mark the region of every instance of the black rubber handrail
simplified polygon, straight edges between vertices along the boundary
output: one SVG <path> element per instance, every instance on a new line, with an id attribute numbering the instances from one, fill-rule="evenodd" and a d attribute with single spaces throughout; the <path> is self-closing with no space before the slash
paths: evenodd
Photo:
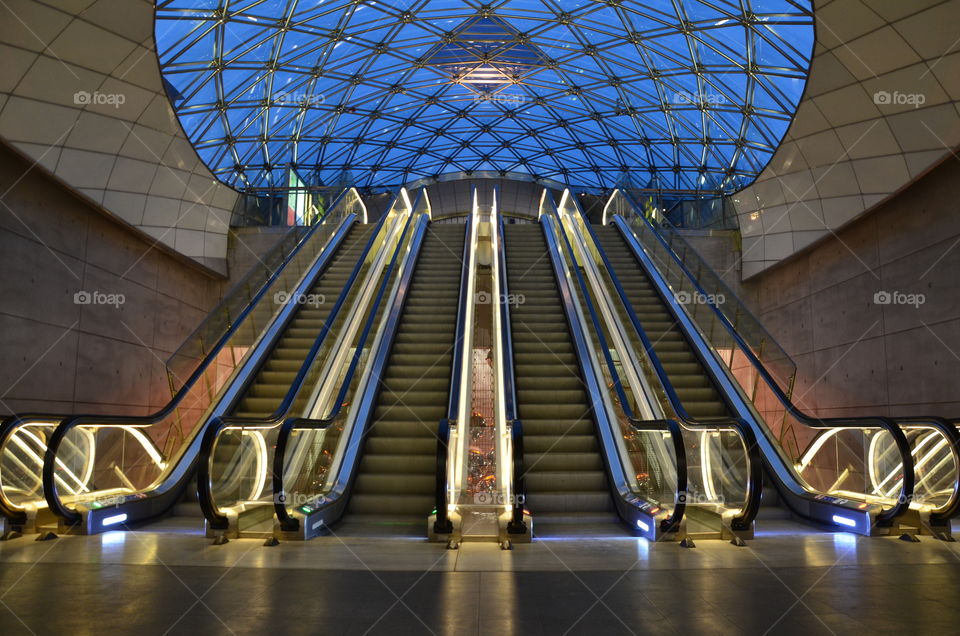
<path id="1" fill-rule="evenodd" d="M 707 301 L 717 318 L 737 344 L 748 360 L 787 412 L 807 426 L 817 429 L 842 428 L 879 428 L 887 431 L 894 440 L 898 448 L 904 470 L 903 482 L 900 497 L 895 505 L 877 515 L 877 525 L 889 525 L 897 517 L 905 513 L 908 509 L 913 497 L 915 482 L 914 464 L 908 440 L 900 427 L 893 419 L 885 417 L 819 418 L 807 415 L 795 406 L 763 364 L 729 321 L 722 311 L 712 302 L 712 298 L 700 284 L 676 253 L 672 250 L 660 234 L 645 217 L 634 210 L 634 214 L 644 222 L 655 237 Z M 614 219 L 619 230 L 626 236 L 631 234 L 625 220 L 618 215 Z M 640 265 L 646 269 L 642 261 L 634 255 Z M 673 309 L 672 305 L 667 301 L 667 306 Z"/>
<path id="2" fill-rule="evenodd" d="M 686 502 L 684 494 L 687 488 L 687 468 L 686 451 L 679 426 L 667 420 L 646 420 L 635 423 L 634 415 L 624 392 L 602 328 L 582 273 L 576 263 L 574 253 L 556 209 L 553 203 L 553 210 L 549 215 L 549 220 L 557 224 L 556 228 L 574 261 L 574 270 L 585 303 L 588 309 L 595 332 L 624 414 L 637 430 L 665 430 L 670 433 L 677 459 L 677 482 L 674 488 L 674 508 L 669 517 L 662 521 L 661 531 L 668 532 L 678 528 L 685 513 Z M 571 289 L 561 295 L 567 316 L 577 315 Z M 557 264 L 555 259 L 563 259 L 558 245 L 555 245 L 550 258 Z M 580 365 L 585 366 L 590 364 L 587 354 L 583 350 Z M 550 230 L 541 218 L 542 225 L 550 247 Z M 598 395 L 594 400 L 593 409 L 602 409 L 601 400 Z M 562 278 L 555 264 L 556 276 L 561 286 L 565 286 L 566 281 L 560 282 Z M 585 349 L 587 343 L 583 342 L 577 349 Z M 578 340 L 577 334 L 573 332 L 574 341 Z M 587 334 L 580 334 L 584 339 Z M 617 434 L 616 430 L 610 433 Z"/>
<path id="3" fill-rule="evenodd" d="M 283 478 L 286 452 L 292 430 L 320 430 L 328 428 L 337 418 L 344 404 L 357 368 L 360 362 L 366 341 L 373 329 L 377 314 L 377 310 L 387 291 L 391 274 L 403 250 L 403 240 L 412 223 L 416 223 L 410 243 L 410 262 L 416 263 L 430 217 L 424 214 L 416 218 L 412 213 L 398 243 L 368 316 L 361 336 L 358 342 L 331 412 L 322 418 L 293 417 L 284 421 L 279 431 L 275 448 L 273 470 L 274 508 L 281 527 L 284 531 L 298 531 L 300 522 L 290 515 L 286 506 L 286 492 Z M 387 334 L 394 334 L 410 287 L 415 267 L 411 267 L 403 272 L 393 305 L 384 328 Z M 373 370 L 383 365 L 392 347 L 384 346 L 377 353 L 377 358 L 370 364 Z M 379 391 L 371 391 L 367 398 L 371 401 L 375 400 Z"/>
<path id="4" fill-rule="evenodd" d="M 526 495 L 523 461 L 524 448 L 522 423 L 517 412 L 515 365 L 513 350 L 512 328 L 509 304 L 510 294 L 505 249 L 504 224 L 503 215 L 499 213 L 497 222 L 499 285 L 500 298 L 492 300 L 498 303 L 501 323 L 500 343 L 502 355 L 500 360 L 503 371 L 503 394 L 506 425 L 510 427 L 511 442 L 512 486 L 511 518 L 507 525 L 508 534 L 527 534 L 528 529 L 524 519 L 524 507 Z"/>
<path id="5" fill-rule="evenodd" d="M 287 417 L 288 413 L 304 384 L 316 357 L 324 344 L 349 295 L 353 285 L 358 278 L 368 256 L 376 243 L 389 215 L 384 215 L 377 224 L 326 319 L 291 384 L 278 405 L 270 415 L 261 417 L 244 417 L 224 415 L 214 419 L 205 431 L 199 452 L 198 477 L 198 495 L 201 509 L 213 529 L 227 529 L 227 517 L 221 514 L 214 500 L 212 478 L 210 470 L 213 450 L 222 431 L 227 427 L 260 426 L 276 426 Z M 246 393 L 257 374 L 252 373 L 246 387 L 237 396 L 237 401 Z M 233 410 L 234 404 L 228 409 Z M 296 319 L 291 314 L 291 320 Z"/>
<path id="6" fill-rule="evenodd" d="M 2 452 L 10 438 L 22 425 L 33 422 L 57 426 L 62 422 L 66 415 L 33 416 L 26 414 L 22 415 L 11 415 L 0 421 L 0 452 Z M 27 523 L 28 519 L 26 511 L 12 503 L 6 495 L 0 482 L 0 513 L 14 526 L 21 526 Z"/>
<path id="7" fill-rule="evenodd" d="M 271 278 L 270 282 L 262 287 L 258 294 L 232 328 L 228 330 L 167 405 L 153 414 L 144 416 L 114 416 L 76 415 L 70 416 L 62 421 L 51 436 L 44 456 L 43 477 L 44 496 L 51 511 L 69 526 L 75 525 L 81 521 L 80 513 L 67 507 L 60 499 L 55 480 L 56 459 L 59 448 L 66 435 L 75 427 L 88 424 L 95 424 L 103 426 L 138 424 L 150 426 L 169 416 L 191 390 L 242 323 L 244 318 L 262 298 L 274 280 L 280 275 L 284 268 L 279 268 Z M 355 214 L 349 214 L 344 220 L 326 245 L 317 262 L 318 275 L 329 263 L 331 256 L 357 218 Z M 308 234 L 287 260 L 286 265 L 295 256 L 315 231 L 324 225 L 319 223 Z"/>
<path id="8" fill-rule="evenodd" d="M 468 296 L 470 267 L 474 247 L 471 240 L 474 217 L 472 213 L 467 216 L 461 266 L 460 289 L 458 301 L 458 309 L 446 417 L 438 424 L 438 436 L 436 486 L 435 494 L 436 516 L 433 530 L 438 534 L 448 534 L 453 532 L 453 526 L 448 514 L 448 504 L 447 497 L 448 485 L 447 473 L 450 431 L 452 423 L 457 422 L 460 406 L 460 390 L 463 379 L 462 366 L 464 357 L 463 344 L 466 337 L 466 317 L 468 310 L 468 304 L 474 300 Z M 470 422 L 459 422 L 460 435 L 466 434 Z"/>
<path id="9" fill-rule="evenodd" d="M 955 424 L 948 419 L 941 416 L 924 415 L 926 416 L 895 416 L 890 418 L 902 427 L 927 427 L 935 430 L 947 439 L 957 470 L 954 476 L 953 492 L 947 502 L 930 512 L 929 519 L 931 524 L 938 525 L 947 524 L 960 513 L 960 432 Z"/>
<path id="10" fill-rule="evenodd" d="M 731 527 L 736 530 L 747 530 L 759 511 L 762 493 L 762 457 L 757 441 L 756 435 L 749 423 L 739 417 L 725 417 L 703 420 L 693 417 L 686 409 L 638 317 L 605 251 L 602 247 L 591 224 L 583 217 L 582 212 L 577 205 L 577 213 L 581 215 L 582 226 L 586 228 L 594 247 L 598 253 L 634 330 L 644 349 L 668 401 L 682 427 L 693 430 L 711 429 L 715 430 L 723 428 L 731 430 L 740 437 L 746 451 L 749 463 L 747 479 L 746 498 L 740 512 L 731 519 Z"/>

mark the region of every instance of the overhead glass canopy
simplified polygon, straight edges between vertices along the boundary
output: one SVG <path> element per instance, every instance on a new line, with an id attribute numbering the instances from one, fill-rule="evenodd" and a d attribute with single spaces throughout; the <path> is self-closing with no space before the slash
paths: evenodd
<path id="1" fill-rule="evenodd" d="M 180 121 L 204 161 L 221 180 L 244 191 L 286 188 L 291 166 L 307 184 L 394 187 L 416 180 L 488 173 L 553 181 L 582 188 L 606 188 L 627 183 L 681 191 L 732 192 L 748 185 L 765 166 L 786 131 L 804 89 L 815 37 L 810 1 L 774 0 L 517 0 L 485 4 L 447 0 L 372 1 L 312 0 L 161 0 L 157 2 L 156 41 L 166 86 Z"/>

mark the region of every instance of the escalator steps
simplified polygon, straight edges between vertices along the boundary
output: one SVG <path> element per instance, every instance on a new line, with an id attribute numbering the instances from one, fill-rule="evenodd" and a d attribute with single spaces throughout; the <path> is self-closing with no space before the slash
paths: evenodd
<path id="1" fill-rule="evenodd" d="M 540 225 L 508 225 L 504 228 L 509 292 L 524 302 L 510 307 L 518 409 L 524 432 L 524 467 L 528 507 L 541 528 L 543 523 L 616 522 L 606 474 L 572 342 Z"/>
<path id="2" fill-rule="evenodd" d="M 730 416 L 730 412 L 669 310 L 661 299 L 616 226 L 593 227 L 599 243 L 606 255 L 655 351 L 685 408 L 692 417 L 699 419 Z M 620 319 L 627 325 L 629 319 L 620 307 Z M 639 350 L 643 350 L 639 340 L 634 336 L 633 346 Z"/>
<path id="3" fill-rule="evenodd" d="M 270 415 L 279 405 L 292 383 L 309 350 L 325 324 L 326 319 L 337 300 L 376 226 L 372 224 L 356 224 L 350 230 L 328 267 L 318 278 L 309 293 L 319 302 L 299 305 L 289 325 L 263 365 L 233 414 L 244 417 L 260 417 Z M 346 311 L 341 311 L 337 321 L 342 320 Z M 345 307 L 349 307 L 350 295 Z"/>
<path id="4" fill-rule="evenodd" d="M 429 225 L 424 241 L 389 360 L 381 381 L 383 385 L 366 439 L 364 452 L 353 488 L 346 521 L 372 523 L 407 519 L 411 524 L 423 524 L 435 505 L 437 430 L 440 420 L 446 416 L 460 287 L 461 263 L 465 234 L 465 225 Z"/>

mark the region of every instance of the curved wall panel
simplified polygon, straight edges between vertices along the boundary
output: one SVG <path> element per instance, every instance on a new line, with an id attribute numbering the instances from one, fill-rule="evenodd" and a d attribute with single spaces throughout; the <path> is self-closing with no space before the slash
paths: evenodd
<path id="1" fill-rule="evenodd" d="M 0 11 L 0 136 L 54 175 L 104 209 L 172 249 L 218 271 L 224 271 L 230 213 L 239 194 L 213 178 L 184 135 L 163 87 L 154 46 L 153 20 L 154 4 L 151 0 L 3 0 Z"/>
<path id="2" fill-rule="evenodd" d="M 956 29 L 960 0 L 863 1 L 859 0 L 821 0 L 816 3 L 817 43 L 808 85 L 793 123 L 773 159 L 753 185 L 734 195 L 743 239 L 743 277 L 748 279 L 834 232 L 878 205 L 950 155 L 960 144 L 960 38 Z"/>

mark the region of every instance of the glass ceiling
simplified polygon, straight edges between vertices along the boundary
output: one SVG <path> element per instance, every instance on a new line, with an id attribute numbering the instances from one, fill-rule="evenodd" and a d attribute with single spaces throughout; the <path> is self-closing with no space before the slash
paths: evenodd
<path id="1" fill-rule="evenodd" d="M 310 185 L 346 184 L 379 188 L 394 187 L 419 179 L 487 172 L 560 182 L 575 187 L 606 188 L 627 183 L 682 191 L 733 192 L 751 183 L 770 158 L 789 125 L 805 85 L 814 39 L 812 8 L 808 0 L 517 0 L 485 4 L 447 0 L 370 1 L 354 0 L 158 0 L 155 30 L 158 53 L 167 89 L 185 131 L 210 169 L 223 181 L 246 192 L 286 187 L 290 166 Z"/>

